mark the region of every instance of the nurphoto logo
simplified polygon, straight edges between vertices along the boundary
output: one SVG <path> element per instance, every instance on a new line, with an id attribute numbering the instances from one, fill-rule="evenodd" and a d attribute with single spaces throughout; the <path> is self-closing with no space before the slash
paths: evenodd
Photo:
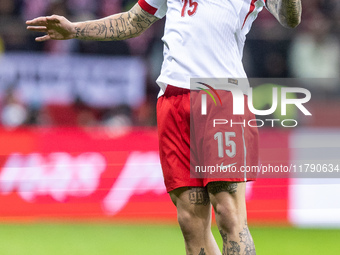
<path id="1" fill-rule="evenodd" d="M 281 116 L 287 116 L 287 106 L 294 106 L 302 112 L 306 116 L 311 116 L 310 111 L 303 105 L 310 101 L 311 97 L 310 91 L 304 88 L 296 87 L 283 87 L 285 86 L 272 87 L 271 96 L 271 101 L 272 103 L 269 109 L 255 109 L 253 102 L 254 98 L 253 88 L 249 86 L 248 80 L 240 84 L 235 78 L 231 80 L 235 82 L 230 82 L 231 79 L 218 79 L 218 83 L 210 82 L 195 81 L 196 85 L 195 89 L 198 89 L 206 93 L 200 93 L 201 99 L 201 115 L 207 115 L 209 105 L 208 102 L 207 95 L 209 95 L 215 106 L 223 107 L 224 106 L 218 90 L 227 91 L 231 92 L 233 102 L 232 105 L 232 111 L 233 115 L 245 115 L 245 104 L 249 111 L 255 115 L 262 116 L 268 116 L 274 113 L 275 111 L 280 110 Z M 280 122 L 282 127 L 296 127 L 299 122 L 295 119 L 276 119 L 272 118 L 266 119 L 253 119 L 246 121 L 234 123 L 231 119 L 213 119 L 213 127 L 220 125 L 231 124 L 229 125 L 241 124 L 245 127 L 247 123 L 250 127 L 260 127 L 264 126 L 266 121 L 271 127 L 274 127 L 276 122 Z M 300 95 L 299 98 L 289 98 L 290 94 Z M 224 84 L 221 80 L 225 80 Z M 216 81 L 216 78 L 211 80 Z M 197 86 L 198 83 L 201 86 Z"/>

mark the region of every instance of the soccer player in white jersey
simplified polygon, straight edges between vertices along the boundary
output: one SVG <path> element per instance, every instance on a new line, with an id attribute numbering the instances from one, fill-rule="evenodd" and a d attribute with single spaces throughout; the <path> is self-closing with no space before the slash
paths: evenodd
<path id="1" fill-rule="evenodd" d="M 47 33 L 35 39 L 36 41 L 76 39 L 85 40 L 122 40 L 138 36 L 159 19 L 166 17 L 164 37 L 164 60 L 160 75 L 157 82 L 161 88 L 157 106 L 157 112 L 160 146 L 160 155 L 166 188 L 177 209 L 178 219 L 185 242 L 186 254 L 201 255 L 216 255 L 221 253 L 211 232 L 211 204 L 215 211 L 217 224 L 223 241 L 223 254 L 256 254 L 254 244 L 247 225 L 245 198 L 245 179 L 202 179 L 190 178 L 190 89 L 190 78 L 205 77 L 218 78 L 222 77 L 237 78 L 246 77 L 241 61 L 245 37 L 257 15 L 265 6 L 283 26 L 293 28 L 301 22 L 301 0 L 144 0 L 140 0 L 129 11 L 109 16 L 102 19 L 73 23 L 61 16 L 54 15 L 46 17 L 39 17 L 26 22 L 28 30 Z M 257 155 L 257 132 L 242 130 L 248 135 L 247 143 L 238 136 L 236 143 L 241 143 L 239 147 L 247 148 L 247 156 L 256 161 Z"/>

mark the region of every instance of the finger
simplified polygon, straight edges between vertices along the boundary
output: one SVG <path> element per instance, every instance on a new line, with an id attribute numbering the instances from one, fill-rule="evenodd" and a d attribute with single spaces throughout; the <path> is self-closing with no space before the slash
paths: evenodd
<path id="1" fill-rule="evenodd" d="M 34 18 L 36 19 L 26 21 L 27 26 L 28 25 L 39 26 L 45 26 L 47 25 L 47 21 L 46 17 L 37 17 L 39 18 Z"/>
<path id="2" fill-rule="evenodd" d="M 44 26 L 28 26 L 27 29 L 31 31 L 38 32 L 47 32 L 47 28 Z"/>
<path id="3" fill-rule="evenodd" d="M 35 41 L 40 42 L 46 41 L 51 39 L 50 36 L 51 35 L 44 35 L 46 36 L 37 37 L 35 40 Z"/>
<path id="4" fill-rule="evenodd" d="M 55 15 L 50 16 L 46 17 L 47 22 L 51 21 L 55 22 L 59 22 L 59 16 Z"/>

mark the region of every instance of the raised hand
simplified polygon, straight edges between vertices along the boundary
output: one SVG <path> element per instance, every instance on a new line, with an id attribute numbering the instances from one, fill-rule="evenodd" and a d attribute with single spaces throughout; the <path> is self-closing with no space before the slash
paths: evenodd
<path id="1" fill-rule="evenodd" d="M 299 25 L 301 21 L 301 17 L 302 9 L 301 0 L 266 0 L 266 4 L 269 10 L 278 21 L 284 26 L 288 28 L 294 28 L 298 25 Z"/>
<path id="2" fill-rule="evenodd" d="M 41 42 L 46 41 L 51 39 L 58 40 L 62 40 L 73 39 L 76 33 L 75 24 L 66 19 L 65 17 L 56 15 L 44 17 L 39 17 L 32 20 L 26 21 L 27 29 L 31 31 L 40 32 L 46 33 L 46 35 L 34 38 L 36 41 Z"/>

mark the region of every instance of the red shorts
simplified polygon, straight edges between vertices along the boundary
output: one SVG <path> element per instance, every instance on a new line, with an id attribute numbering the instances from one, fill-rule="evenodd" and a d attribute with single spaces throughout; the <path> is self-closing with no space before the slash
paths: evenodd
<path id="1" fill-rule="evenodd" d="M 248 110 L 247 103 L 245 99 L 245 111 L 244 115 L 233 115 L 232 106 L 232 94 L 228 91 L 218 91 L 224 105 L 215 106 L 213 100 L 207 100 L 207 107 L 208 111 L 206 115 L 202 117 L 201 110 L 201 96 L 202 91 L 193 91 L 168 85 L 164 94 L 158 99 L 157 106 L 157 114 L 159 141 L 160 157 L 166 189 L 169 192 L 177 188 L 191 186 L 202 187 L 206 186 L 209 182 L 218 181 L 244 181 L 255 180 L 256 173 L 248 172 L 246 166 L 258 166 L 258 131 L 256 127 L 256 123 L 251 121 L 251 127 L 247 121 L 254 120 L 255 116 Z"/>

